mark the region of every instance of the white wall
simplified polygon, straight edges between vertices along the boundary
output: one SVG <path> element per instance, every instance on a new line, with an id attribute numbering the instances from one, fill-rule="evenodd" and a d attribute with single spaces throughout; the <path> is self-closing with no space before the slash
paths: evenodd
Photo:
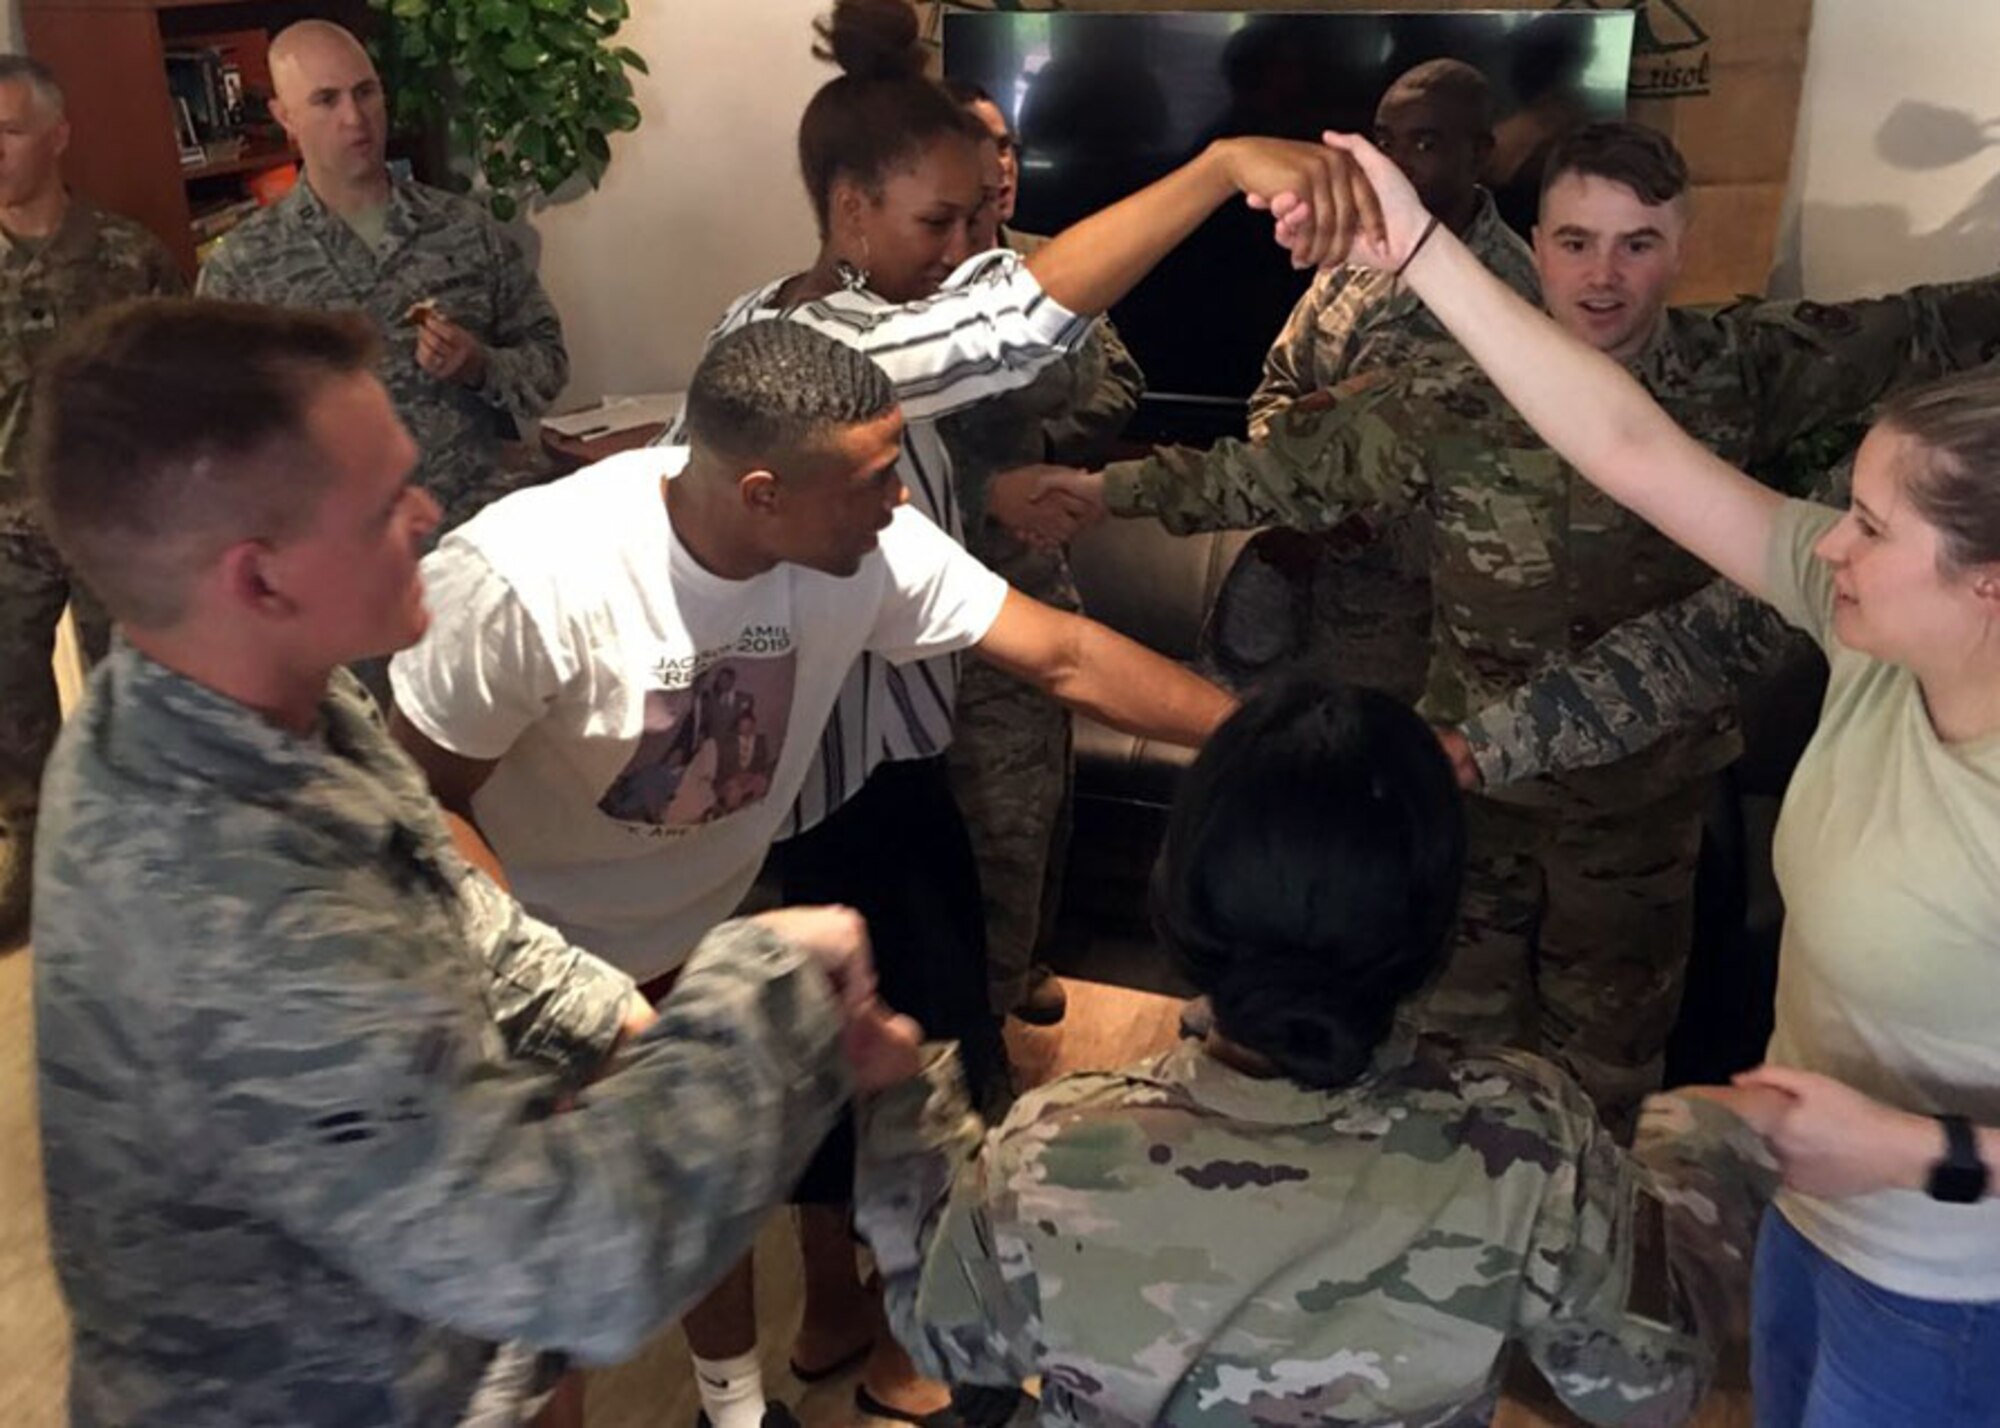
<path id="1" fill-rule="evenodd" d="M 1790 222 L 1772 292 L 1836 299 L 2000 270 L 2000 86 L 1995 83 L 1995 56 L 2000 54 L 2000 4 L 1978 0 L 1815 0 L 1805 91 L 1788 208 Z"/>
<path id="2" fill-rule="evenodd" d="M 652 73 L 634 78 L 644 122 L 636 132 L 613 139 L 613 160 L 601 191 L 543 210 L 532 220 L 543 241 L 541 276 L 564 320 L 574 370 L 566 406 L 611 393 L 682 389 L 708 331 L 731 298 L 752 286 L 810 264 L 817 244 L 794 156 L 798 120 L 814 88 L 838 71 L 811 58 L 811 22 L 828 8 L 826 0 L 639 0 L 618 38 L 648 59 Z"/>

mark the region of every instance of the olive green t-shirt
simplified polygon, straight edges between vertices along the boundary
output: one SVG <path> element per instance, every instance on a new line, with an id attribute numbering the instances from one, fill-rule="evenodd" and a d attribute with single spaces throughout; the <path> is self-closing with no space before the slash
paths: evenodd
<path id="1" fill-rule="evenodd" d="M 1793 500 L 1778 515 L 1768 557 L 1769 600 L 1787 620 L 1817 638 L 1832 668 L 1819 725 L 1791 781 L 1775 837 L 1775 869 L 1786 907 L 1771 1061 L 1829 1075 L 1888 1104 L 1919 1113 L 1957 1112 L 1985 1124 L 2000 1124 L 2000 733 L 1953 745 L 1938 738 L 1915 677 L 1908 670 L 1850 649 L 1835 635 L 1832 573 L 1811 549 L 1841 513 Z M 1868 1281 L 1898 1293 L 1935 1300 L 2000 1301 L 2000 1199 L 1973 1206 L 1941 1205 L 1920 1192 L 1892 1190 L 1833 1201 L 1786 1191 L 1778 1201 L 1782 1214 L 1829 1257 Z"/>

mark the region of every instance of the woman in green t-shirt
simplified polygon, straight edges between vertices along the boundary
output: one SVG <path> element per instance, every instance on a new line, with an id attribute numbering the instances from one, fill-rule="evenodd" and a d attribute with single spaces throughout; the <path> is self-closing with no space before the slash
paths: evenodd
<path id="1" fill-rule="evenodd" d="M 1361 139 L 1329 137 L 1363 164 L 1383 203 L 1387 236 L 1350 256 L 1403 275 L 1531 423 L 1587 479 L 1819 640 L 1832 668 L 1820 722 L 1788 792 L 1773 851 L 1787 914 L 1770 1063 L 1741 1078 L 1791 1098 L 1768 1135 L 1787 1176 L 1759 1244 L 1752 1353 L 1760 1427 L 1996 1424 L 2000 1412 L 2000 1206 L 1990 1168 L 2000 1164 L 2000 730 L 2000 377 L 1994 368 L 1903 395 L 1890 405 L 1859 451 L 1848 512 L 1788 500 L 1721 461 L 1678 427 L 1618 364 L 1573 339 L 1505 288 L 1428 214 L 1399 172 Z M 1592 268 L 1593 291 L 1615 304 L 1622 264 L 1646 242 L 1649 205 L 1630 194 L 1607 206 L 1605 232 L 1550 235 Z"/>

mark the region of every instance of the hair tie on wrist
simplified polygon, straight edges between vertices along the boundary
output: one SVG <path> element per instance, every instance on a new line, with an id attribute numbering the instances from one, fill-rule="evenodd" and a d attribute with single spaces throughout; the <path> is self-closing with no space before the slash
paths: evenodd
<path id="1" fill-rule="evenodd" d="M 1439 226 L 1439 219 L 1436 214 L 1432 214 L 1413 247 L 1392 274 L 1392 280 L 1400 280 L 1405 272 Z"/>

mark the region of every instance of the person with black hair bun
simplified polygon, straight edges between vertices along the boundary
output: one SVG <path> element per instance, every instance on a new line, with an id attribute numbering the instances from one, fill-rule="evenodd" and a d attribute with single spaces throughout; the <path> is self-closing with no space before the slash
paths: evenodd
<path id="1" fill-rule="evenodd" d="M 1741 1324 L 1755 1224 L 1776 1178 L 1750 1119 L 1769 1114 L 1772 1094 L 1707 1088 L 1650 1100 L 1633 1151 L 1621 1151 L 1579 1088 L 1551 1063 L 1521 1051 L 1480 1052 L 1409 1036 L 1397 1013 L 1442 966 L 1458 907 L 1465 852 L 1463 814 L 1450 763 L 1416 714 L 1375 690 L 1300 679 L 1253 697 L 1212 736 L 1181 787 L 1151 888 L 1156 931 L 1216 1010 L 1210 1034 L 1126 1070 L 1072 1075 L 1026 1095 L 991 1133 L 969 1110 L 950 1051 L 934 1052 L 925 1075 L 864 1103 L 856 1219 L 875 1252 L 893 1327 L 922 1367 L 961 1382 L 1015 1383 L 1039 1373 L 1043 1424 L 1485 1424 L 1493 1411 L 1509 1343 L 1519 1343 L 1572 1410 L 1591 1423 L 1678 1423 L 1700 1404 L 1720 1345 Z"/>

